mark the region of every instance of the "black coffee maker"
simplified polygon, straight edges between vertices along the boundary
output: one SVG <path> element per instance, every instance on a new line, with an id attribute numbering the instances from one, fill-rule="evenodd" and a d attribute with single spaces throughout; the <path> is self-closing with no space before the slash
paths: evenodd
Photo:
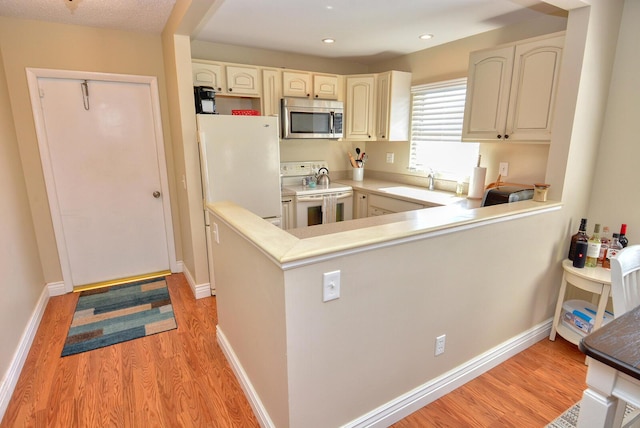
<path id="1" fill-rule="evenodd" d="M 197 114 L 217 114 L 216 110 L 215 99 L 215 92 L 214 88 L 205 86 L 194 86 L 195 109 Z"/>

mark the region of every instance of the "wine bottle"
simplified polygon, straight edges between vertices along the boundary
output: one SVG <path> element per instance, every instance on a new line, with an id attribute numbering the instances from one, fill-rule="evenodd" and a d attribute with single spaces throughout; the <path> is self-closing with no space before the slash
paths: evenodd
<path id="1" fill-rule="evenodd" d="M 610 269 L 610 262 L 611 258 L 615 257 L 623 248 L 619 240 L 619 233 L 614 233 L 610 244 L 604 259 L 603 264 L 603 268 Z"/>
<path id="2" fill-rule="evenodd" d="M 585 237 L 584 241 L 587 242 L 586 227 L 587 219 L 582 217 L 580 224 L 578 232 L 571 237 L 571 241 L 569 251 L 568 258 L 573 261 L 577 242 L 580 237 Z"/>
<path id="3" fill-rule="evenodd" d="M 628 240 L 626 236 L 626 234 L 627 224 L 622 224 L 619 236 L 619 241 L 623 248 L 625 248 L 628 244 Z"/>
<path id="4" fill-rule="evenodd" d="M 596 224 L 594 228 L 594 233 L 588 241 L 588 245 L 587 256 L 585 266 L 588 267 L 596 267 L 598 258 L 600 253 L 601 242 L 600 237 L 600 224 Z"/>
<path id="5" fill-rule="evenodd" d="M 610 236 L 610 230 L 608 226 L 604 226 L 603 229 L 600 240 L 601 240 L 600 255 L 599 253 L 598 261 L 598 265 L 602 265 L 608 248 L 611 240 Z"/>

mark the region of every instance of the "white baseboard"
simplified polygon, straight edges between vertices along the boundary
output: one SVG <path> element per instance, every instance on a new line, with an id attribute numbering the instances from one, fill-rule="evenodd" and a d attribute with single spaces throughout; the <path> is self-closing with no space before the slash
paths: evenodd
<path id="1" fill-rule="evenodd" d="M 371 428 L 386 427 L 406 417 L 412 413 L 470 381 L 493 368 L 539 341 L 549 336 L 552 320 L 550 319 L 517 336 L 516 336 L 467 362 L 403 395 L 344 425 L 343 428 Z"/>
<path id="2" fill-rule="evenodd" d="M 0 385 L 0 421 L 2 420 L 7 409 L 11 398 L 33 341 L 50 297 L 50 290 L 51 284 L 47 284 L 43 289 L 34 309 L 11 362 L 7 371 L 3 376 Z"/>
<path id="3" fill-rule="evenodd" d="M 219 326 L 216 326 L 216 334 L 218 343 L 230 364 L 246 396 L 261 427 L 274 428 L 275 427 L 253 386 L 232 348 Z"/>
<path id="4" fill-rule="evenodd" d="M 184 274 L 191 289 L 195 298 L 198 299 L 209 297 L 212 295 L 210 283 L 196 284 L 194 279 L 190 272 L 186 267 L 182 261 L 179 261 L 178 264 L 179 267 Z"/>
<path id="5" fill-rule="evenodd" d="M 550 319 L 509 340 L 436 378 L 400 396 L 344 425 L 342 428 L 380 428 L 389 426 L 477 377 L 541 340 L 549 336 L 552 320 Z M 274 426 L 260 399 L 225 336 L 218 326 L 217 331 L 218 342 L 238 379 L 258 420 L 262 427 L 270 427 Z"/>
<path id="6" fill-rule="evenodd" d="M 63 281 L 61 281 L 57 282 L 47 283 L 47 287 L 49 296 L 51 297 L 55 296 L 59 296 L 67 293 L 65 285 Z"/>

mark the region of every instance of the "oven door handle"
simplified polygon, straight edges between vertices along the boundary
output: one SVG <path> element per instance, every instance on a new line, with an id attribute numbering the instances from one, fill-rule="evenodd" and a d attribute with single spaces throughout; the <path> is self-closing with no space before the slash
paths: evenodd
<path id="1" fill-rule="evenodd" d="M 353 192 L 343 192 L 336 194 L 336 196 L 337 199 L 342 199 L 351 198 L 353 194 L 351 193 Z"/>
<path id="2" fill-rule="evenodd" d="M 305 196 L 297 196 L 296 198 L 296 202 L 321 202 L 324 196 L 325 195 L 307 195 Z"/>

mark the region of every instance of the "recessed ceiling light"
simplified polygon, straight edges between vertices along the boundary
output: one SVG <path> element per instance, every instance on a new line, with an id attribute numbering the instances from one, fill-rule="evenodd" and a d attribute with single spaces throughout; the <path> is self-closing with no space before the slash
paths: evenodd
<path id="1" fill-rule="evenodd" d="M 423 34 L 418 37 L 423 40 L 428 40 L 434 37 L 434 35 L 432 34 Z"/>
<path id="2" fill-rule="evenodd" d="M 335 39 L 331 38 L 324 38 L 326 39 L 322 39 L 322 42 L 326 44 L 331 44 L 335 42 Z"/>

